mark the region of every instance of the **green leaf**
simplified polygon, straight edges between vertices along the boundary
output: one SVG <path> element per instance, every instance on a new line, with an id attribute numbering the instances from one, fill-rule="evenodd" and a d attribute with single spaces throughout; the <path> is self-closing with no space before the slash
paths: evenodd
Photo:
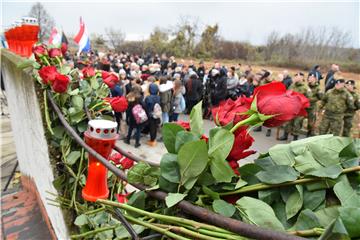
<path id="1" fill-rule="evenodd" d="M 160 162 L 160 166 L 161 176 L 167 180 L 174 183 L 179 183 L 180 179 L 179 165 L 178 164 L 177 160 L 177 156 L 176 154 L 166 153 L 162 156 L 162 158 Z"/>
<path id="2" fill-rule="evenodd" d="M 162 128 L 162 135 L 165 147 L 169 153 L 176 153 L 175 148 L 175 144 L 177 133 L 181 131 L 185 131 L 184 128 L 183 128 L 177 124 L 173 123 L 164 123 L 163 127 Z"/>
<path id="3" fill-rule="evenodd" d="M 63 64 L 60 68 L 60 73 L 64 75 L 68 75 L 72 68 L 71 66 Z"/>
<path id="4" fill-rule="evenodd" d="M 313 191 L 311 192 L 304 189 L 304 208 L 306 209 L 315 210 L 325 199 L 326 194 L 326 190 L 321 190 Z"/>
<path id="5" fill-rule="evenodd" d="M 263 169 L 267 169 L 265 168 L 278 165 L 272 160 L 273 159 L 269 156 L 265 156 L 261 158 L 255 159 L 254 163 L 259 166 Z"/>
<path id="6" fill-rule="evenodd" d="M 287 220 L 285 207 L 285 203 L 282 201 L 275 201 L 272 206 L 276 216 L 280 221 L 286 230 L 290 228 L 292 224 L 291 225 L 291 220 L 289 221 Z"/>
<path id="7" fill-rule="evenodd" d="M 220 199 L 220 197 L 219 193 L 215 192 L 209 188 L 205 186 L 202 186 L 202 190 L 205 194 L 209 196 L 214 200 Z"/>
<path id="8" fill-rule="evenodd" d="M 72 151 L 66 158 L 66 163 L 70 165 L 72 165 L 79 159 L 81 154 L 80 151 Z"/>
<path id="9" fill-rule="evenodd" d="M 198 184 L 201 185 L 207 186 L 212 185 L 216 183 L 216 181 L 213 176 L 212 176 L 210 172 L 206 171 L 205 171 L 199 176 L 198 180 Z"/>
<path id="10" fill-rule="evenodd" d="M 71 100 L 72 104 L 73 107 L 77 110 L 82 110 L 84 105 L 84 101 L 82 97 L 78 95 L 74 95 L 76 96 L 72 96 Z"/>
<path id="11" fill-rule="evenodd" d="M 250 223 L 255 224 L 262 227 L 279 231 L 284 231 L 284 228 L 280 221 L 277 218 L 273 210 L 269 205 L 262 201 L 254 198 L 248 197 L 243 197 L 237 201 L 236 204 L 244 221 Z"/>
<path id="12" fill-rule="evenodd" d="M 355 141 L 353 141 L 347 146 L 339 153 L 340 161 L 343 167 L 346 168 L 354 167 L 359 165 L 359 155 L 356 148 Z"/>
<path id="13" fill-rule="evenodd" d="M 26 59 L 22 61 L 17 64 L 16 67 L 19 69 L 24 69 L 30 67 L 32 67 L 35 61 L 31 59 Z"/>
<path id="14" fill-rule="evenodd" d="M 320 237 L 319 240 L 350 240 L 350 238 L 342 221 L 340 218 L 336 218 L 335 220 L 334 218 L 326 228 L 324 232 Z"/>
<path id="15" fill-rule="evenodd" d="M 78 95 L 80 91 L 79 88 L 77 88 L 68 92 L 68 95 L 73 96 Z"/>
<path id="16" fill-rule="evenodd" d="M 80 214 L 82 215 L 77 216 L 74 222 L 75 225 L 80 227 L 81 226 L 88 224 L 88 219 L 86 215 L 84 214 Z"/>
<path id="17" fill-rule="evenodd" d="M 124 226 L 123 227 L 122 225 L 116 228 L 115 229 L 115 233 L 117 238 L 120 239 L 126 239 L 131 237 L 129 233 Z M 140 225 L 133 224 L 132 226 L 135 232 L 138 234 L 142 233 L 146 228 Z"/>
<path id="18" fill-rule="evenodd" d="M 340 207 L 339 210 L 340 214 L 340 218 L 341 218 L 346 229 L 348 233 L 351 238 L 356 238 L 360 237 L 360 208 L 358 207 Z"/>
<path id="19" fill-rule="evenodd" d="M 208 153 L 209 155 L 212 159 L 216 159 L 225 160 L 229 154 L 232 148 L 234 141 L 234 134 L 227 130 L 220 128 L 214 128 L 210 130 L 209 145 L 209 149 Z"/>
<path id="20" fill-rule="evenodd" d="M 127 175 L 129 184 L 130 183 L 137 184 L 146 184 L 144 185 L 152 186 L 156 185 L 159 174 L 158 169 L 152 167 L 148 164 L 144 162 L 139 162 L 139 163 L 135 165 L 129 170 Z"/>
<path id="21" fill-rule="evenodd" d="M 95 76 L 94 76 L 90 78 L 90 84 L 91 88 L 95 90 L 99 88 L 99 86 L 100 86 L 98 81 Z"/>
<path id="22" fill-rule="evenodd" d="M 234 189 L 238 189 L 242 187 L 247 185 L 248 183 L 242 179 L 240 177 L 238 181 L 236 184 Z"/>
<path id="23" fill-rule="evenodd" d="M 346 146 L 350 144 L 352 140 L 348 138 L 338 137 L 330 137 L 332 138 L 320 139 L 319 141 L 313 142 L 308 143 L 307 145 L 309 149 L 314 157 L 321 165 L 325 166 L 329 166 L 334 165 L 339 163 L 339 154 Z"/>
<path id="24" fill-rule="evenodd" d="M 234 206 L 235 205 L 230 204 L 223 200 L 219 199 L 215 200 L 214 199 L 212 206 L 215 212 L 226 217 L 230 217 L 235 213 L 236 209 Z"/>
<path id="25" fill-rule="evenodd" d="M 360 208 L 360 197 L 357 193 L 351 186 L 347 178 L 345 176 L 340 182 L 336 183 L 333 189 L 336 195 L 340 201 L 342 206 L 345 207 L 356 207 Z"/>
<path id="26" fill-rule="evenodd" d="M 193 141 L 199 140 L 199 138 L 192 133 L 187 131 L 179 131 L 178 133 L 177 131 L 175 142 L 175 152 L 178 152 L 183 145 L 188 142 Z"/>
<path id="27" fill-rule="evenodd" d="M 204 125 L 202 115 L 202 101 L 199 102 L 199 103 L 194 106 L 190 114 L 190 124 L 191 132 L 192 132 L 199 137 L 204 133 L 204 129 L 203 127 Z"/>
<path id="28" fill-rule="evenodd" d="M 159 181 L 159 185 L 160 189 L 161 189 L 167 192 L 177 192 L 178 186 L 178 184 L 174 183 L 171 182 L 166 180 L 166 179 L 161 176 L 160 175 Z"/>
<path id="29" fill-rule="evenodd" d="M 147 196 L 145 192 L 144 191 L 140 191 L 138 192 L 134 192 L 136 193 L 132 194 L 127 203 L 127 204 L 140 209 L 145 209 L 145 204 L 146 196 Z M 142 215 L 132 212 L 131 211 L 131 215 L 135 216 L 133 217 L 138 217 Z"/>
<path id="30" fill-rule="evenodd" d="M 298 171 L 305 174 L 314 170 L 322 168 L 322 165 L 317 162 L 313 157 L 310 151 L 304 151 L 302 154 L 295 157 L 295 163 L 294 168 Z"/>
<path id="31" fill-rule="evenodd" d="M 248 163 L 250 164 L 246 164 L 240 167 L 238 170 L 242 179 L 244 179 L 249 185 L 254 184 L 259 182 L 258 178 L 254 175 L 258 172 L 264 169 L 253 163 Z"/>
<path id="32" fill-rule="evenodd" d="M 62 139 L 65 132 L 65 128 L 61 125 L 59 125 L 53 128 L 54 136 L 58 139 Z"/>
<path id="33" fill-rule="evenodd" d="M 178 155 L 178 161 L 180 172 L 181 179 L 180 181 L 181 185 L 185 186 L 187 189 L 191 189 L 195 183 L 197 178 L 203 171 L 206 167 L 208 163 L 207 145 L 206 145 L 205 141 L 200 140 L 186 143 L 180 148 Z"/>
<path id="34" fill-rule="evenodd" d="M 311 183 L 309 183 L 305 185 L 307 190 L 312 191 L 314 191 L 322 189 L 327 189 L 332 187 L 337 183 L 337 179 L 324 179 L 324 180 Z"/>
<path id="35" fill-rule="evenodd" d="M 166 204 L 168 208 L 169 208 L 175 205 L 184 199 L 187 195 L 188 194 L 178 193 L 168 193 L 167 197 L 165 199 Z"/>
<path id="36" fill-rule="evenodd" d="M 314 213 L 310 210 L 308 209 L 304 209 L 299 215 L 295 224 L 291 229 L 292 230 L 307 230 L 312 229 L 317 227 L 321 227 L 321 226 L 318 219 Z"/>
<path id="37" fill-rule="evenodd" d="M 333 165 L 325 167 L 324 167 L 308 172 L 306 175 L 319 177 L 324 178 L 328 178 L 335 179 L 341 174 L 343 169 L 342 168 L 340 165 Z"/>
<path id="38" fill-rule="evenodd" d="M 269 153 L 273 161 L 278 165 L 286 165 L 293 166 L 295 163 L 295 155 L 292 153 L 291 148 L 289 144 L 277 144 L 269 149 Z"/>
<path id="39" fill-rule="evenodd" d="M 87 121 L 83 121 L 78 124 L 77 125 L 77 130 L 82 133 L 83 131 L 84 133 L 87 129 L 88 127 L 88 123 Z"/>
<path id="40" fill-rule="evenodd" d="M 296 215 L 300 210 L 302 208 L 303 202 L 303 187 L 300 185 L 296 185 L 296 191 L 295 191 L 291 194 L 286 202 L 286 213 L 287 219 L 289 219 Z"/>
<path id="41" fill-rule="evenodd" d="M 269 184 L 277 184 L 296 180 L 298 178 L 299 174 L 299 173 L 295 171 L 292 167 L 285 165 L 275 165 L 277 166 L 272 166 L 267 168 L 263 171 L 257 172 L 256 176 L 261 182 Z"/>
<path id="42" fill-rule="evenodd" d="M 330 207 L 324 208 L 315 212 L 315 214 L 317 217 L 322 227 L 324 227 L 328 226 L 329 222 L 330 222 L 334 219 L 335 219 L 339 216 L 339 212 L 338 208 L 340 208 L 337 206 L 334 206 Z"/>
<path id="43" fill-rule="evenodd" d="M 210 164 L 210 166 L 211 172 L 216 181 L 216 182 L 220 183 L 221 182 L 231 182 L 233 176 L 235 176 L 235 175 L 232 169 L 227 161 L 223 159 L 217 158 L 213 159 L 211 159 Z"/>
<path id="44" fill-rule="evenodd" d="M 278 189 L 270 189 L 268 190 L 264 190 L 258 191 L 258 198 L 263 201 L 270 205 L 274 202 L 278 200 L 280 197 L 280 193 Z"/>

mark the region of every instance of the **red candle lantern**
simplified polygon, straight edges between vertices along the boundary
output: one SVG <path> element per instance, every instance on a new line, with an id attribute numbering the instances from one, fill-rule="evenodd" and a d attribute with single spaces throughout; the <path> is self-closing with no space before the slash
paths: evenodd
<path id="1" fill-rule="evenodd" d="M 105 158 L 108 159 L 118 137 L 118 134 L 116 133 L 117 123 L 112 121 L 104 120 L 91 120 L 88 124 L 88 130 L 84 133 L 85 137 L 85 142 L 97 152 Z M 88 169 L 88 173 L 86 182 L 85 186 L 82 191 L 82 196 L 85 200 L 89 201 L 94 202 L 98 199 L 105 199 L 108 197 L 109 193 L 107 182 L 107 168 L 100 163 L 95 157 L 89 154 Z"/>
<path id="2" fill-rule="evenodd" d="M 22 19 L 23 23 L 22 27 L 23 31 L 24 39 L 23 45 L 24 51 L 23 53 L 25 55 L 23 56 L 30 57 L 32 53 L 32 47 L 38 40 L 39 27 L 38 22 L 36 18 L 27 17 L 23 17 Z"/>

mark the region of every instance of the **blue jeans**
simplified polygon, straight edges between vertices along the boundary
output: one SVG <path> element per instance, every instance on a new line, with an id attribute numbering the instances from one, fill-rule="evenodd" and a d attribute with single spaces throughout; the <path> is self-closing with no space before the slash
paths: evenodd
<path id="1" fill-rule="evenodd" d="M 136 143 L 139 144 L 140 142 L 141 127 L 140 126 L 136 126 L 136 127 L 130 125 L 128 129 L 127 141 L 129 142 L 131 138 L 132 132 L 135 127 L 136 131 L 135 136 L 136 139 Z"/>
<path id="2" fill-rule="evenodd" d="M 169 116 L 168 112 L 162 112 L 162 123 L 166 123 L 169 122 Z"/>
<path id="3" fill-rule="evenodd" d="M 170 122 L 174 122 L 178 121 L 178 119 L 179 113 L 173 113 L 170 117 Z"/>

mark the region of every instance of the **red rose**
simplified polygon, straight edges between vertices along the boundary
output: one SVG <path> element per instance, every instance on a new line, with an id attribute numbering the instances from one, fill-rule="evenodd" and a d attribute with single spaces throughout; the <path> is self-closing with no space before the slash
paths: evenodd
<path id="1" fill-rule="evenodd" d="M 86 67 L 82 69 L 82 71 L 84 78 L 89 78 L 95 76 L 95 72 L 94 68 L 90 67 Z"/>
<path id="2" fill-rule="evenodd" d="M 274 115 L 273 117 L 265 121 L 264 126 L 269 127 L 276 127 L 299 116 L 306 116 L 306 110 L 310 105 L 309 100 L 302 94 L 295 92 L 291 90 L 286 90 L 285 85 L 280 82 L 271 82 L 273 83 L 266 84 L 256 88 L 253 95 L 257 97 L 257 103 L 258 111 L 263 114 L 268 115 Z"/>
<path id="3" fill-rule="evenodd" d="M 53 48 L 49 50 L 49 56 L 52 58 L 59 57 L 63 56 L 62 55 L 61 49 L 57 48 Z"/>
<path id="4" fill-rule="evenodd" d="M 238 122 L 247 118 L 247 115 L 242 115 L 241 113 L 248 111 L 251 105 L 252 98 L 239 97 L 237 100 L 228 99 L 228 100 L 221 103 L 216 107 L 212 109 L 212 114 L 215 121 L 216 123 L 218 119 L 218 121 L 221 126 L 224 126 L 232 122 L 235 124 Z"/>
<path id="5" fill-rule="evenodd" d="M 106 98 L 104 99 L 108 102 L 109 102 L 112 108 L 115 112 L 122 112 L 126 111 L 127 107 L 128 107 L 128 103 L 125 97 L 121 96 L 122 97 L 118 96 L 119 97 Z"/>
<path id="6" fill-rule="evenodd" d="M 52 84 L 54 81 L 57 75 L 59 75 L 55 66 L 43 66 L 38 72 L 43 81 L 44 84 Z"/>
<path id="7" fill-rule="evenodd" d="M 178 122 L 174 122 L 184 128 L 185 130 L 189 131 L 190 129 L 190 123 L 188 122 L 180 121 L 176 121 Z"/>
<path id="8" fill-rule="evenodd" d="M 117 75 L 113 73 L 105 72 L 107 71 L 102 71 L 102 78 L 104 83 L 111 89 L 115 87 L 115 86 L 119 81 L 119 79 Z"/>
<path id="9" fill-rule="evenodd" d="M 200 137 L 200 139 L 205 140 L 206 143 L 208 143 L 209 138 L 204 134 Z"/>
<path id="10" fill-rule="evenodd" d="M 251 135 L 248 134 L 247 131 L 246 127 L 239 127 L 234 133 L 235 136 L 235 140 L 232 149 L 227 158 L 228 161 L 237 161 L 246 157 L 252 154 L 256 153 L 256 151 L 250 150 L 246 150 L 253 144 L 254 140 Z"/>
<path id="11" fill-rule="evenodd" d="M 62 55 L 65 55 L 67 51 L 68 47 L 69 46 L 65 43 L 62 43 L 61 45 L 61 49 Z"/>
<path id="12" fill-rule="evenodd" d="M 115 165 L 116 165 L 120 164 L 121 160 L 123 157 L 123 155 L 117 152 L 113 154 L 112 154 L 109 159 L 109 160 L 113 161 Z"/>
<path id="13" fill-rule="evenodd" d="M 126 193 L 128 194 L 114 194 L 116 198 L 119 203 L 127 203 L 128 201 L 128 199 L 127 198 L 130 193 Z"/>
<path id="14" fill-rule="evenodd" d="M 47 50 L 45 46 L 43 45 L 34 45 L 32 48 L 32 52 L 34 53 L 35 57 L 39 57 L 45 55 L 47 55 Z"/>
<path id="15" fill-rule="evenodd" d="M 53 81 L 52 87 L 53 91 L 57 92 L 58 93 L 62 93 L 66 92 L 67 89 L 70 82 L 70 80 L 68 76 L 59 74 L 55 77 L 54 83 Z"/>
<path id="16" fill-rule="evenodd" d="M 128 158 L 124 158 L 120 163 L 122 167 L 124 170 L 129 169 L 134 165 L 134 161 Z"/>
<path id="17" fill-rule="evenodd" d="M 228 162 L 230 166 L 233 170 L 236 175 L 240 175 L 239 171 L 238 170 L 239 165 L 238 165 L 237 161 L 233 160 Z"/>

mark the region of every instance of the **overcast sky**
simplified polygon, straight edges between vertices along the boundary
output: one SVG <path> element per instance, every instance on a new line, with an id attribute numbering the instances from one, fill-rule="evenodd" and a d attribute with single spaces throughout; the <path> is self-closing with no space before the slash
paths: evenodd
<path id="1" fill-rule="evenodd" d="M 219 23 L 221 36 L 230 40 L 248 41 L 255 45 L 263 44 L 271 31 L 276 30 L 282 33 L 296 33 L 309 26 L 316 27 L 324 26 L 335 27 L 351 32 L 352 38 L 351 46 L 360 48 L 359 32 L 360 19 L 359 15 L 360 7 L 359 0 L 343 2 L 323 1 L 300 1 L 292 2 L 288 1 L 226 2 L 172 2 L 124 2 L 120 3 L 95 1 L 86 3 L 79 1 L 75 3 L 61 1 L 43 2 L 43 4 L 58 26 L 63 28 L 66 34 L 75 34 L 79 29 L 79 16 L 83 17 L 89 33 L 95 32 L 103 34 L 106 27 L 118 28 L 125 32 L 128 40 L 147 38 L 155 26 L 167 28 L 175 25 L 179 20 L 180 16 L 190 16 L 198 19 L 202 28 L 207 24 Z M 19 18 L 27 15 L 33 3 L 29 2 L 4 1 L 2 7 L 2 26 L 7 26 Z"/>

